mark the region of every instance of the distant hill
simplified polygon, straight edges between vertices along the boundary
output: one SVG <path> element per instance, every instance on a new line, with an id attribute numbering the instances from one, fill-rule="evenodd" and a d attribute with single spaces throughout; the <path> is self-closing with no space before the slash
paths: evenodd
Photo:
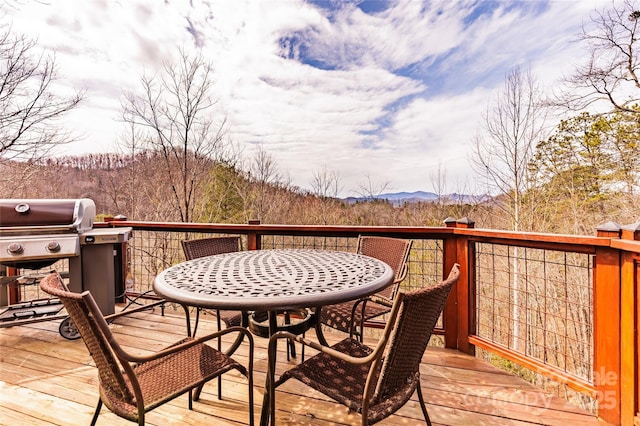
<path id="1" fill-rule="evenodd" d="M 373 197 L 374 199 L 381 200 L 385 200 L 397 206 L 407 203 L 428 202 L 437 202 L 439 198 L 437 194 L 431 192 L 419 191 L 413 192 L 402 192 L 381 194 Z M 490 196 L 484 196 L 470 195 L 453 193 L 441 196 L 447 204 L 454 203 L 476 203 L 489 200 Z M 349 203 L 353 203 L 365 201 L 372 197 L 348 197 L 343 200 Z"/>

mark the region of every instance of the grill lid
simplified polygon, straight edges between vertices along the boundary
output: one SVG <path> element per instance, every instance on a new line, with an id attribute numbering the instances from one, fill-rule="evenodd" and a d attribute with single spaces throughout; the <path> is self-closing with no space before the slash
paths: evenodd
<path id="1" fill-rule="evenodd" d="M 44 232 L 52 228 L 71 230 L 80 233 L 92 229 L 96 211 L 94 201 L 87 198 L 76 199 L 0 199 L 0 231 L 6 232 L 17 232 L 31 234 L 39 232 Z"/>

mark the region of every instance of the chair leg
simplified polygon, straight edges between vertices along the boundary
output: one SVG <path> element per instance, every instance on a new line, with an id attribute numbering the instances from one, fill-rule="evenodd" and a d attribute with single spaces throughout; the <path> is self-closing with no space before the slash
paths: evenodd
<path id="1" fill-rule="evenodd" d="M 365 316 L 366 306 L 366 302 L 365 300 L 362 304 L 362 308 L 360 322 L 359 339 L 360 343 L 363 343 L 364 339 Z"/>
<path id="2" fill-rule="evenodd" d="M 201 308 L 197 307 L 199 308 L 196 308 L 196 315 L 195 319 L 193 332 L 192 337 L 196 338 L 195 337 L 197 330 L 199 322 L 199 319 Z"/>
<path id="3" fill-rule="evenodd" d="M 249 367 L 247 371 L 248 385 L 248 392 L 249 398 L 248 396 L 249 414 L 249 426 L 255 426 L 254 404 L 254 400 L 253 367 L 253 358 L 251 358 L 249 362 Z M 251 354 L 253 351 L 251 348 Z"/>
<path id="4" fill-rule="evenodd" d="M 201 392 L 203 388 L 204 384 L 201 384 L 193 390 L 193 395 L 192 400 L 197 401 L 199 400 Z M 190 395 L 191 397 L 191 393 L 190 391 Z"/>
<path id="5" fill-rule="evenodd" d="M 427 425 L 430 426 L 432 425 L 427 411 L 425 402 L 423 396 L 420 384 L 418 382 L 417 391 L 419 400 L 422 411 Z"/>
<path id="6" fill-rule="evenodd" d="M 187 330 L 187 335 L 188 337 L 192 337 L 191 329 L 191 325 L 190 318 L 189 308 L 187 305 L 181 304 L 182 307 L 185 313 L 186 326 Z"/>
<path id="7" fill-rule="evenodd" d="M 351 315 L 349 323 L 349 338 L 356 338 L 361 343 L 363 343 L 364 333 L 364 317 L 366 305 L 366 300 L 358 300 L 353 306 L 351 311 Z M 358 309 L 360 309 L 360 320 L 357 326 L 356 321 Z"/>
<path id="8" fill-rule="evenodd" d="M 90 424 L 92 426 L 94 426 L 96 422 L 100 412 L 102 405 L 102 401 L 100 398 L 99 400 L 95 410 L 92 420 Z"/>
<path id="9" fill-rule="evenodd" d="M 221 374 L 218 378 L 218 399 L 221 400 L 222 398 L 222 376 Z M 221 325 L 220 310 L 216 310 L 217 322 L 217 330 L 220 331 L 221 329 Z M 222 352 L 222 347 L 221 336 L 219 336 L 217 340 L 218 351 Z"/>
<path id="10" fill-rule="evenodd" d="M 290 340 L 288 340 L 287 347 L 287 361 L 290 361 L 290 357 L 296 358 L 296 351 L 294 342 Z M 284 313 L 284 323 L 288 326 L 291 322 L 290 313 L 286 310 Z"/>
<path id="11" fill-rule="evenodd" d="M 318 342 L 324 346 L 329 346 L 324 336 L 322 328 L 322 324 L 320 320 L 321 310 L 323 308 L 319 307 L 321 308 L 316 308 L 316 312 L 314 313 L 315 317 L 314 322 L 315 320 L 315 330 L 318 341 Z"/>
<path id="12" fill-rule="evenodd" d="M 273 351 L 268 354 L 268 367 L 267 386 L 268 390 L 265 392 L 268 394 L 269 414 L 268 420 L 271 426 L 275 426 L 275 412 L 276 408 L 275 403 L 275 371 L 276 365 L 277 343 L 277 339 L 273 347 Z M 271 344 L 268 348 L 271 349 Z"/>

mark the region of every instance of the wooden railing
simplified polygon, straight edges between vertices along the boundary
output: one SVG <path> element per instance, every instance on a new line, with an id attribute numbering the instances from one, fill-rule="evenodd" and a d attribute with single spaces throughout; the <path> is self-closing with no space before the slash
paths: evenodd
<path id="1" fill-rule="evenodd" d="M 640 225 L 621 226 L 611 223 L 599 227 L 597 236 L 578 236 L 475 229 L 472 220 L 446 219 L 444 227 L 376 227 L 275 225 L 252 222 L 248 224 L 199 224 L 114 221 L 99 226 L 133 227 L 135 235 L 129 243 L 129 265 L 138 293 L 150 289 L 153 277 L 163 269 L 183 260 L 179 240 L 214 234 L 242 234 L 246 250 L 289 247 L 355 250 L 358 235 L 380 235 L 412 239 L 414 243 L 409 260 L 409 273 L 403 285 L 408 288 L 429 285 L 443 278 L 455 263 L 461 264 L 461 278 L 447 303 L 439 329 L 446 347 L 473 354 L 479 349 L 496 355 L 549 378 L 592 398 L 601 419 L 612 424 L 640 424 L 639 326 L 640 300 Z"/>

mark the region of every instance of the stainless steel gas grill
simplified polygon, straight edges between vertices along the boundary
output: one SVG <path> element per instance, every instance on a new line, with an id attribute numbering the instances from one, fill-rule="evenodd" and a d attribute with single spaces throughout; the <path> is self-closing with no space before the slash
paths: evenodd
<path id="1" fill-rule="evenodd" d="M 37 270 L 48 267 L 62 260 L 68 260 L 68 271 L 61 271 L 68 279 L 69 288 L 76 292 L 90 290 L 105 316 L 115 312 L 116 287 L 123 288 L 125 257 L 124 244 L 131 236 L 131 228 L 93 228 L 97 209 L 92 199 L 77 199 L 0 199 L 0 266 L 0 272 L 5 271 L 0 278 L 0 327 L 65 317 L 57 315 L 63 308 L 57 299 L 36 299 L 15 303 L 10 294 L 11 287 L 37 283 L 39 278 Z"/>
<path id="2" fill-rule="evenodd" d="M 95 203 L 91 199 L 69 200 L 6 200 L 0 200 L 0 262 L 6 266 L 17 268 L 40 269 L 51 265 L 59 259 L 80 256 L 79 234 L 92 229 L 96 212 Z"/>

